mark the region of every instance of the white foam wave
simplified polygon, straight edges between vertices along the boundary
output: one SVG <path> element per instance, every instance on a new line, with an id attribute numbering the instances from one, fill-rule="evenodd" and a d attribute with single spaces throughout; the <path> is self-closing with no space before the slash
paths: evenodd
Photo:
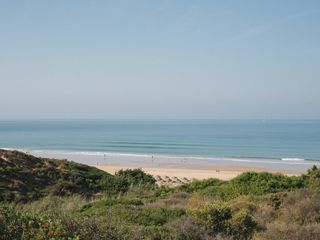
<path id="1" fill-rule="evenodd" d="M 305 161 L 305 159 L 301 158 L 281 158 L 282 161 Z"/>
<path id="2" fill-rule="evenodd" d="M 56 150 L 52 150 L 20 149 L 16 149 L 16 150 L 35 155 L 43 157 L 55 157 L 59 158 L 65 156 L 71 159 L 79 157 L 89 159 L 90 157 L 94 158 L 107 157 L 117 159 L 127 159 L 128 161 L 138 159 L 151 159 L 152 157 L 156 160 L 164 161 L 165 160 L 169 160 L 183 162 L 197 162 L 206 161 L 207 163 L 214 162 L 231 162 L 263 164 L 300 165 L 314 165 L 316 161 L 306 161 L 302 158 L 281 158 L 277 159 L 267 158 L 226 157 L 216 157 L 194 156 L 180 156 L 157 154 L 150 154 L 128 153 L 106 152 L 102 152 L 98 151 L 94 152 L 88 151 L 78 151 Z M 8 150 L 15 150 L 10 148 L 5 148 Z"/>

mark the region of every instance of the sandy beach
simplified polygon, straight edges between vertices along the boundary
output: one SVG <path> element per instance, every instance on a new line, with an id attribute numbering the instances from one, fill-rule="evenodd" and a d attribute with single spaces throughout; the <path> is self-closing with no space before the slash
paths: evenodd
<path id="1" fill-rule="evenodd" d="M 211 178 L 216 178 L 222 180 L 229 180 L 235 177 L 244 172 L 253 171 L 258 172 L 267 171 L 266 169 L 252 168 L 228 167 L 208 167 L 205 169 L 201 166 L 190 168 L 182 168 L 178 166 L 168 166 L 166 167 L 142 167 L 141 169 L 147 173 L 155 177 L 159 185 L 177 186 L 183 184 L 190 182 L 195 179 L 200 180 Z M 132 169 L 132 167 L 128 166 L 100 165 L 91 165 L 97 168 L 107 172 L 113 174 L 122 169 Z M 294 175 L 296 174 L 291 174 L 284 171 L 269 171 L 267 172 L 280 173 L 290 175 Z"/>
<path id="2" fill-rule="evenodd" d="M 233 178 L 240 174 L 243 171 L 227 171 L 215 170 L 193 169 L 164 168 L 142 168 L 143 171 L 154 176 L 158 176 L 165 177 L 165 176 L 172 177 L 184 178 L 193 179 L 198 179 L 217 178 L 223 180 L 228 180 Z M 128 169 L 131 167 L 115 166 L 110 166 L 102 165 L 104 166 L 98 165 L 94 165 L 94 167 L 96 167 L 102 170 L 112 174 L 122 169 Z"/>

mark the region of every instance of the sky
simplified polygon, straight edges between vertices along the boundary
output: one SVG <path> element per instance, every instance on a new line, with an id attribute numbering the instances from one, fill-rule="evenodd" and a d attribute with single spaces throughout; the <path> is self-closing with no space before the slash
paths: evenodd
<path id="1" fill-rule="evenodd" d="M 145 0 L 118 1 L 96 0 L 57 0 L 53 1 L 15 0 L 1 0 L 0 5 L 0 119 L 58 119 L 89 118 L 118 119 L 320 119 L 320 0 L 273 0 L 263 1 L 249 0 L 235 1 Z"/>

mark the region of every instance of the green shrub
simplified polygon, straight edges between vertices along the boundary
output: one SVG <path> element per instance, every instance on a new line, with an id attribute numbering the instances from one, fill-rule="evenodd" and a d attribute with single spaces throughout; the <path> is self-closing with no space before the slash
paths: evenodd
<path id="1" fill-rule="evenodd" d="M 97 193 L 102 191 L 101 179 L 107 178 L 111 181 L 113 177 L 112 175 L 98 169 L 86 165 L 73 162 L 69 162 L 65 160 L 59 160 L 43 158 L 39 158 L 16 151 L 8 151 L 0 149 L 0 168 L 1 172 L 0 176 L 1 192 L 0 200 L 11 202 L 24 202 L 33 201 L 43 197 L 52 195 L 61 196 L 69 196 L 77 194 L 87 197 L 92 197 Z M 9 159 L 9 161 L 3 160 L 5 159 Z"/>
<path id="2" fill-rule="evenodd" d="M 200 191 L 201 194 L 205 196 L 209 196 L 224 200 L 229 200 L 237 197 L 243 195 L 247 195 L 260 196 L 264 194 L 277 192 L 282 191 L 293 191 L 291 190 L 302 188 L 306 186 L 306 184 L 301 177 L 291 177 L 280 174 L 275 174 L 264 172 L 265 173 L 248 172 L 244 173 L 224 184 L 216 186 L 210 186 Z"/>
<path id="3" fill-rule="evenodd" d="M 146 225 L 162 225 L 168 222 L 176 219 L 181 217 L 185 215 L 185 211 L 182 209 L 177 209 L 179 208 L 174 209 L 158 208 L 144 208 L 136 219 L 137 224 L 148 226 Z"/>
<path id="4" fill-rule="evenodd" d="M 124 227 L 125 231 L 124 238 L 122 239 L 131 240 L 140 240 L 144 239 L 151 240 L 164 240 L 171 239 L 173 240 L 170 233 L 167 229 L 162 226 L 135 226 L 133 227 Z"/>
<path id="5" fill-rule="evenodd" d="M 152 175 L 147 174 L 143 171 L 140 169 L 129 169 L 125 170 L 122 170 L 118 171 L 115 175 L 116 178 L 125 179 L 128 183 L 129 185 L 140 186 L 146 186 L 152 188 L 155 186 L 156 181 L 153 177 Z"/>
<path id="6" fill-rule="evenodd" d="M 265 173 L 248 172 L 242 174 L 235 178 L 228 183 L 236 188 L 234 189 L 238 189 L 239 194 L 244 195 L 250 194 L 255 195 L 260 195 L 268 193 L 273 193 L 278 191 L 287 190 L 291 190 L 301 188 L 305 186 L 305 185 L 302 179 L 298 177 L 291 177 L 280 174 L 275 174 L 264 172 Z"/>
<path id="7" fill-rule="evenodd" d="M 227 231 L 229 236 L 230 235 L 234 237 L 232 238 L 239 239 L 250 239 L 254 231 L 256 230 L 257 224 L 253 219 L 253 218 L 247 210 L 241 210 L 232 214 L 232 218 L 229 220 L 228 229 Z"/>
<path id="8" fill-rule="evenodd" d="M 211 232 L 215 234 L 222 232 L 226 232 L 228 228 L 228 222 L 231 218 L 232 217 L 231 210 L 228 206 L 222 203 L 216 202 L 217 203 L 207 204 L 199 207 L 190 211 L 190 214 L 196 219 L 197 223 L 203 226 Z"/>
<path id="9" fill-rule="evenodd" d="M 168 196 L 172 193 L 174 192 L 173 188 L 171 188 L 166 186 L 162 186 L 158 188 L 157 188 L 154 194 L 157 197 L 164 198 Z"/>
<path id="10" fill-rule="evenodd" d="M 282 205 L 285 197 L 287 197 L 288 193 L 286 192 L 278 192 L 280 193 L 275 193 L 270 195 L 268 204 L 274 208 L 276 210 L 278 210 Z"/>
<path id="11" fill-rule="evenodd" d="M 229 200 L 237 197 L 240 195 L 237 189 L 232 185 L 228 184 L 221 186 L 210 186 L 204 189 L 199 191 L 199 194 L 206 197 L 210 197 L 215 198 L 221 200 Z"/>
<path id="12" fill-rule="evenodd" d="M 184 191 L 190 193 L 204 189 L 208 187 L 219 186 L 223 184 L 225 182 L 223 181 L 218 179 L 210 178 L 212 179 L 200 180 L 194 180 L 190 183 L 182 185 L 178 187 L 177 188 L 178 191 Z"/>
<path id="13" fill-rule="evenodd" d="M 101 239 L 117 240 L 122 238 L 122 234 L 120 230 L 111 226 L 111 225 L 101 223 L 101 222 L 94 218 L 75 218 L 69 215 L 61 217 L 57 217 L 52 218 L 45 215 L 37 214 L 33 215 L 30 213 L 26 213 L 19 211 L 7 206 L 0 206 L 0 240 L 14 240 L 18 239 L 27 240 L 31 239 L 40 240 L 48 239 L 55 240 L 88 239 L 96 240 Z"/>
<path id="14" fill-rule="evenodd" d="M 67 238 L 64 239 L 69 240 L 69 239 L 80 240 L 84 240 L 88 239 L 93 240 L 102 240 L 106 239 L 111 240 L 119 240 L 124 239 L 124 234 L 122 230 L 118 227 L 110 225 L 108 222 L 103 222 L 95 218 L 71 218 L 70 217 L 63 219 L 62 223 L 64 227 Z"/>
<path id="15" fill-rule="evenodd" d="M 302 189 L 304 190 L 300 190 L 293 192 L 289 193 L 283 200 L 282 206 L 279 210 L 279 217 L 283 222 L 290 223 L 296 223 L 301 225 L 305 225 L 317 223 L 320 223 L 320 192 L 316 190 L 306 189 Z"/>
<path id="16" fill-rule="evenodd" d="M 113 195 L 122 194 L 128 191 L 129 187 L 130 186 L 128 181 L 124 178 L 122 178 L 111 176 L 105 176 L 105 177 L 101 179 L 100 183 L 104 192 L 110 195 Z"/>
<path id="17" fill-rule="evenodd" d="M 126 193 L 130 188 L 139 187 L 142 191 L 142 189 L 151 190 L 156 188 L 156 180 L 150 175 L 145 173 L 140 169 L 128 169 L 126 170 L 121 170 L 116 173 L 115 176 L 104 176 L 100 181 L 101 186 L 103 191 L 110 195 L 114 195 Z"/>
<path id="18" fill-rule="evenodd" d="M 169 231 L 171 238 L 171 239 L 180 240 L 196 240 L 209 239 L 209 237 L 206 231 L 191 218 L 189 217 L 184 217 L 173 221 L 166 224 L 165 227 Z"/>
<path id="19" fill-rule="evenodd" d="M 0 209 L 0 239 L 6 240 L 25 239 L 62 239 L 67 237 L 64 231 L 64 228 L 59 219 L 52 219 L 45 216 L 35 215 L 30 214 L 32 213 L 24 213 L 16 211 L 16 210 L 6 206 L 2 206 Z"/>
<path id="20" fill-rule="evenodd" d="M 95 202 L 89 203 L 82 206 L 79 210 L 81 212 L 88 212 L 88 210 L 93 211 L 103 211 L 103 209 L 105 209 L 109 207 L 117 205 L 130 206 L 142 206 L 143 204 L 144 203 L 140 200 L 142 199 L 133 199 L 122 198 L 118 199 L 106 199 Z"/>
<path id="21" fill-rule="evenodd" d="M 267 230 L 258 234 L 255 235 L 255 239 L 260 240 L 294 240 L 319 240 L 320 238 L 320 224 L 313 224 L 305 226 L 302 226 L 298 224 L 285 224 L 277 222 L 278 223 L 269 224 Z"/>
<path id="22" fill-rule="evenodd" d="M 309 187 L 314 188 L 320 189 L 320 168 L 317 168 L 317 166 L 314 166 L 310 169 L 309 169 L 307 174 L 302 175 L 303 180 L 307 183 Z"/>
<path id="23" fill-rule="evenodd" d="M 257 227 L 256 223 L 248 210 L 242 209 L 238 211 L 232 211 L 228 204 L 219 202 L 214 202 L 216 203 L 207 204 L 198 208 L 191 210 L 191 214 L 195 219 L 197 223 L 203 226 L 208 230 L 210 234 L 216 235 L 221 234 L 231 236 L 235 239 L 246 239 L 250 238 Z"/>
<path id="24" fill-rule="evenodd" d="M 165 198 L 156 199 L 156 200 L 149 203 L 148 206 L 158 207 L 171 208 L 179 208 L 184 209 L 188 208 L 190 194 L 185 192 L 176 192 L 174 193 L 173 193 L 169 196 Z"/>
<path id="25" fill-rule="evenodd" d="M 99 215 L 102 219 L 106 219 L 116 225 L 130 225 L 151 226 L 160 226 L 168 222 L 176 219 L 181 217 L 185 215 L 185 210 L 181 209 L 152 208 L 142 207 L 143 206 L 123 205 L 116 205 L 106 208 L 101 208 L 95 211 L 94 215 Z M 91 213 L 93 212 L 91 209 Z"/>

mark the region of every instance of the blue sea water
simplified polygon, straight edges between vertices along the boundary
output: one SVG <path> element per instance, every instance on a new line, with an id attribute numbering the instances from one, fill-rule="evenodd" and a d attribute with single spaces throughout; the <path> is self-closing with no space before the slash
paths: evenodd
<path id="1" fill-rule="evenodd" d="M 176 156 L 220 157 L 266 159 L 299 160 L 297 159 L 320 160 L 320 121 L 277 121 L 237 120 L 129 120 L 43 120 L 39 121 L 21 120 L 17 121 L 0 121 L 0 148 L 11 148 L 29 150 L 53 150 L 58 151 L 122 153 L 145 154 L 154 154 Z"/>

